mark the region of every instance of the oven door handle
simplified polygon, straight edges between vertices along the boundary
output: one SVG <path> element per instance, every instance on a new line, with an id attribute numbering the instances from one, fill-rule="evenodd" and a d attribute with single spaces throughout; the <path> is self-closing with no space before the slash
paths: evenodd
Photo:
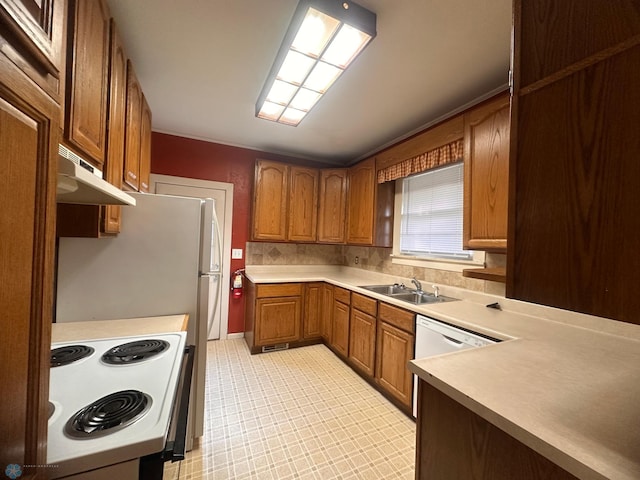
<path id="1" fill-rule="evenodd" d="M 196 347 L 193 345 L 185 346 L 185 366 L 182 372 L 183 377 L 182 388 L 180 395 L 174 441 L 167 441 L 162 457 L 164 461 L 172 460 L 172 462 L 184 460 L 186 447 L 186 438 L 188 419 L 192 374 Z"/>

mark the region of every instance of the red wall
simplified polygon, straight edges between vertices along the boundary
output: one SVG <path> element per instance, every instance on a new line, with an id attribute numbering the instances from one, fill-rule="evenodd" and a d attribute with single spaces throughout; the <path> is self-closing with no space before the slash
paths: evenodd
<path id="1" fill-rule="evenodd" d="M 232 235 L 231 248 L 241 248 L 246 254 L 246 243 L 249 239 L 249 228 L 255 160 L 259 158 L 287 161 L 292 161 L 293 159 L 263 152 L 153 132 L 152 137 L 152 150 L 151 173 L 230 183 L 234 184 Z M 244 332 L 244 297 L 238 298 L 230 296 L 228 333 Z M 231 271 L 245 266 L 244 259 L 231 261 Z"/>

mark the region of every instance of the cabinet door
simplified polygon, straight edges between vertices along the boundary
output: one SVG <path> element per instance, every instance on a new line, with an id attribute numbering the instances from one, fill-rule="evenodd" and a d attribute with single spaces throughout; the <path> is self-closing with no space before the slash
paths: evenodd
<path id="1" fill-rule="evenodd" d="M 508 94 L 502 96 L 465 114 L 464 181 L 464 219 L 463 244 L 466 249 L 484 250 L 502 252 L 506 252 L 509 160 L 510 103 Z"/>
<path id="2" fill-rule="evenodd" d="M 375 361 L 376 327 L 376 318 L 373 316 L 359 310 L 352 308 L 350 320 L 349 353 L 349 359 L 354 366 L 373 378 L 374 373 Z"/>
<path id="3" fill-rule="evenodd" d="M 331 343 L 332 341 L 333 317 L 333 305 L 334 299 L 333 290 L 333 286 L 327 283 L 323 284 L 322 295 L 323 295 L 322 302 L 321 329 L 321 335 L 326 342 Z"/>
<path id="4" fill-rule="evenodd" d="M 317 223 L 318 193 L 318 172 L 316 169 L 291 166 L 290 171 L 289 217 L 288 240 L 292 241 L 307 242 L 315 242 L 317 237 L 316 231 Z"/>
<path id="5" fill-rule="evenodd" d="M 414 348 L 414 336 L 381 321 L 378 326 L 376 353 L 376 378 L 379 384 L 386 390 L 407 406 L 411 406 L 412 402 L 413 376 L 407 367 L 407 363 L 413 358 Z"/>
<path id="6" fill-rule="evenodd" d="M 127 59 L 123 44 L 120 38 L 113 19 L 111 25 L 111 48 L 109 106 L 109 128 L 107 142 L 107 162 L 105 174 L 105 179 L 118 188 L 122 188 L 122 177 L 124 157 L 127 75 Z M 121 206 L 113 205 L 103 206 L 102 217 L 102 229 L 103 233 L 116 234 L 120 232 L 121 214 Z"/>
<path id="7" fill-rule="evenodd" d="M 253 227 L 252 236 L 254 240 L 285 240 L 287 231 L 287 205 L 289 186 L 289 167 L 282 163 L 258 160 L 256 166 L 253 212 Z"/>
<path id="8" fill-rule="evenodd" d="M 320 187 L 318 217 L 318 242 L 325 243 L 344 243 L 345 239 L 345 223 L 347 188 L 347 169 L 324 169 L 320 171 Z"/>
<path id="9" fill-rule="evenodd" d="M 349 186 L 347 206 L 348 213 L 347 228 L 347 243 L 354 244 L 373 245 L 375 205 L 375 159 L 372 158 L 359 163 L 349 169 Z"/>
<path id="10" fill-rule="evenodd" d="M 305 339 L 321 337 L 322 333 L 322 317 L 323 312 L 322 308 L 323 304 L 323 283 L 312 283 L 310 284 L 305 284 L 305 292 L 304 299 L 305 303 L 303 323 L 303 338 Z"/>
<path id="11" fill-rule="evenodd" d="M 140 150 L 142 110 L 142 90 L 132 65 L 131 61 L 127 61 L 127 68 L 126 128 L 125 135 L 125 150 L 123 180 L 125 184 L 135 191 L 139 190 Z"/>
<path id="12" fill-rule="evenodd" d="M 334 301 L 333 308 L 333 321 L 331 345 L 341 354 L 346 358 L 348 356 L 349 340 L 349 321 L 350 317 L 349 306 L 337 301 Z"/>
<path id="13" fill-rule="evenodd" d="M 33 468 L 46 463 L 46 452 L 48 409 L 49 366 L 53 298 L 55 231 L 55 198 L 59 117 L 59 106 L 24 75 L 9 58 L 0 52 L 0 172 L 0 202 L 3 210 L 0 216 L 0 305 L 2 309 L 2 342 L 0 346 L 0 361 L 2 365 L 2 407 L 0 414 L 0 465 L 15 464 L 23 466 L 23 478 L 44 479 L 47 475 L 46 468 Z M 0 30 L 0 45 L 4 34 Z"/>
<path id="14" fill-rule="evenodd" d="M 69 27 L 72 37 L 72 48 L 69 52 L 68 59 L 71 75 L 67 84 L 68 94 L 66 136 L 69 141 L 80 150 L 101 169 L 105 161 L 107 123 L 107 101 L 109 86 L 108 72 L 109 62 L 110 28 L 110 14 L 105 0 L 71 0 L 71 13 Z"/>
<path id="15" fill-rule="evenodd" d="M 301 316 L 301 296 L 294 297 L 262 298 L 256 299 L 255 318 L 255 345 L 260 346 L 276 344 L 297 341 L 300 339 Z"/>
<path id="16" fill-rule="evenodd" d="M 141 105 L 140 145 L 139 174 L 139 191 L 149 193 L 151 153 L 152 118 L 152 114 L 145 97 L 142 94 Z"/>
<path id="17" fill-rule="evenodd" d="M 0 22 L 3 32 L 11 33 L 5 39 L 5 33 L 1 34 L 4 40 L 0 42 L 0 51 L 16 65 L 57 103 L 62 103 L 65 65 L 64 53 L 66 46 L 63 37 L 67 7 L 65 0 L 1 0 L 0 5 Z"/>

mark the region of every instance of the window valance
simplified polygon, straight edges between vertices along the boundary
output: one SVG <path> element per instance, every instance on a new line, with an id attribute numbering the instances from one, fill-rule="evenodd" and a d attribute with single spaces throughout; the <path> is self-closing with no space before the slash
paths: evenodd
<path id="1" fill-rule="evenodd" d="M 406 177 L 413 174 L 420 173 L 431 169 L 462 160 L 464 147 L 463 140 L 460 139 L 424 153 L 379 170 L 377 173 L 377 183 L 382 183 Z"/>

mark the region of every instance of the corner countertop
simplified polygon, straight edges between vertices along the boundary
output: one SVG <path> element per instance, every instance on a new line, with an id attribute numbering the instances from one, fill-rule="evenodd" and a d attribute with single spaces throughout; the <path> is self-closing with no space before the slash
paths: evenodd
<path id="1" fill-rule="evenodd" d="M 124 319 L 53 323 L 52 328 L 52 343 L 126 336 L 133 336 L 174 332 L 181 331 L 186 331 L 188 323 L 188 314 L 174 315 Z"/>
<path id="2" fill-rule="evenodd" d="M 640 326 L 451 287 L 439 285 L 441 294 L 457 298 L 461 301 L 417 306 L 359 288 L 363 285 L 398 283 L 410 284 L 411 280 L 349 267 L 304 265 L 300 266 L 246 266 L 246 276 L 255 283 L 271 283 L 324 281 L 415 312 L 505 340 L 499 344 L 411 361 L 408 367 L 422 379 L 577 477 L 584 479 L 640 479 Z M 498 301 L 503 310 L 490 309 L 485 306 Z"/>

